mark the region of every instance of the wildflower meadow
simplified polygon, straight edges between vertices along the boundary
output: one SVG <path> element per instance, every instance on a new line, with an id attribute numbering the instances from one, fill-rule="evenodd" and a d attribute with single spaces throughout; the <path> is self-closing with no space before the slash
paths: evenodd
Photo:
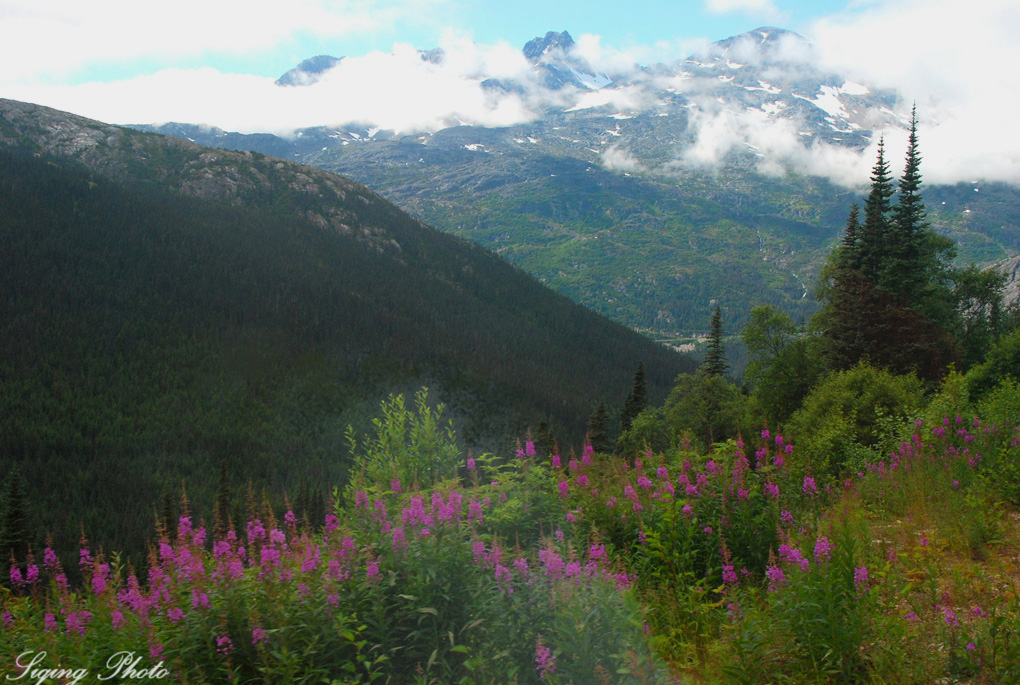
<path id="1" fill-rule="evenodd" d="M 541 456 L 528 438 L 511 459 L 460 454 L 450 429 L 399 402 L 384 405 L 376 436 L 353 444 L 359 466 L 344 489 L 336 488 L 325 521 L 305 521 L 254 501 L 244 525 L 217 532 L 185 503 L 177 525 L 156 531 L 144 570 L 82 541 L 78 559 L 60 559 L 47 547 L 11 569 L 9 588 L 0 593 L 0 659 L 8 679 L 27 682 L 334 683 L 687 683 L 1020 682 L 1020 598 L 1017 593 L 1019 536 L 1014 485 L 1000 486 L 1020 461 L 1020 423 L 1013 404 L 1018 388 L 1010 385 L 984 405 L 987 415 L 956 410 L 945 392 L 909 422 L 888 427 L 895 449 L 853 462 L 840 474 L 814 467 L 827 461 L 768 429 L 699 451 L 610 455 L 593 451 Z M 71 585 L 65 572 L 77 564 L 83 582 Z"/>

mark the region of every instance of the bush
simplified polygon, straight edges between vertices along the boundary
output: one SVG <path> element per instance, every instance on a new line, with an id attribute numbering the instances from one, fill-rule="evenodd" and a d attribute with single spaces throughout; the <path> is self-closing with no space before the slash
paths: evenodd
<path id="1" fill-rule="evenodd" d="M 998 339 L 989 352 L 984 362 L 971 368 L 967 374 L 967 382 L 971 397 L 978 399 L 982 398 L 994 389 L 1000 381 L 1008 377 L 1020 383 L 1020 327 Z"/>
<path id="2" fill-rule="evenodd" d="M 816 475 L 838 476 L 854 465 L 854 457 L 862 457 L 861 447 L 879 456 L 897 447 L 905 423 L 916 414 L 922 405 L 923 384 L 913 375 L 899 376 L 863 363 L 855 368 L 832 373 L 808 395 L 802 407 L 791 418 L 788 431 L 803 452 L 810 454 L 818 462 L 813 464 Z"/>

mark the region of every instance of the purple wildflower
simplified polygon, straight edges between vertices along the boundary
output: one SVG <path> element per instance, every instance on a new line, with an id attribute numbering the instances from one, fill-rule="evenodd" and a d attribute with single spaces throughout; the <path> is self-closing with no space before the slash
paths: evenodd
<path id="1" fill-rule="evenodd" d="M 221 654 L 228 654 L 234 650 L 233 644 L 229 636 L 224 635 L 216 637 L 217 648 L 217 652 Z"/>
<path id="2" fill-rule="evenodd" d="M 817 540 L 814 549 L 814 555 L 816 562 L 826 561 L 830 559 L 833 547 L 826 536 L 820 536 Z"/>
<path id="3" fill-rule="evenodd" d="M 536 668 L 540 679 L 544 679 L 556 670 L 556 660 L 550 648 L 543 644 L 541 636 L 539 636 L 536 646 L 536 658 L 535 656 Z"/>
<path id="4" fill-rule="evenodd" d="M 802 488 L 804 493 L 809 495 L 814 494 L 814 495 L 818 494 L 816 483 L 814 478 L 810 476 L 805 476 L 804 479 Z"/>
<path id="5" fill-rule="evenodd" d="M 867 567 L 862 565 L 855 570 L 854 577 L 855 588 L 858 593 L 862 594 L 868 590 L 869 583 Z"/>

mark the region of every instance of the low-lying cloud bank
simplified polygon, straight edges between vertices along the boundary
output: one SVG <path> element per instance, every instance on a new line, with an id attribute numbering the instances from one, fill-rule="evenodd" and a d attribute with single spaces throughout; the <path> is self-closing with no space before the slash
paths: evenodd
<path id="1" fill-rule="evenodd" d="M 549 108 L 584 108 L 601 105 L 636 109 L 653 105 L 666 79 L 641 72 L 636 64 L 652 55 L 662 58 L 663 46 L 640 46 L 623 50 L 603 45 L 598 36 L 579 36 L 574 51 L 595 69 L 629 81 L 625 88 L 550 91 L 517 47 L 504 43 L 482 46 L 461 35 L 447 34 L 440 44 L 445 56 L 439 63 L 423 59 L 415 47 L 397 44 L 391 52 L 348 57 L 311 86 L 279 87 L 272 78 L 220 72 L 209 68 L 166 70 L 124 81 L 66 86 L 9 83 L 3 87 L 3 96 L 49 105 L 110 122 L 128 124 L 179 122 L 208 124 L 232 131 L 289 134 L 305 126 L 358 124 L 406 133 L 435 130 L 461 124 L 497 127 L 532 121 Z M 904 118 L 915 101 L 918 106 L 925 178 L 930 184 L 992 179 L 1020 185 L 1020 136 L 1010 129 L 1020 107 L 1020 44 L 1011 34 L 1020 23 L 1020 8 L 1011 0 L 964 3 L 959 0 L 896 0 L 859 6 L 856 10 L 818 22 L 808 33 L 816 52 L 806 52 L 801 42 L 782 47 L 776 78 L 795 78 L 799 69 L 816 73 L 820 68 L 874 88 L 892 88 L 901 96 L 894 115 Z M 884 136 L 894 171 L 906 145 L 902 122 L 890 126 L 891 115 L 876 123 L 876 138 L 864 152 L 815 141 L 801 134 L 803 122 L 757 110 L 734 110 L 720 105 L 711 92 L 699 93 L 697 84 L 689 81 L 679 88 L 690 98 L 689 118 L 694 142 L 679 158 L 680 164 L 707 169 L 717 167 L 731 151 L 757 153 L 762 173 L 796 173 L 823 176 L 845 185 L 866 184 L 879 136 Z M 639 163 L 621 143 L 604 154 L 607 166 L 638 171 Z M 515 87 L 495 89 L 484 84 L 490 78 Z"/>

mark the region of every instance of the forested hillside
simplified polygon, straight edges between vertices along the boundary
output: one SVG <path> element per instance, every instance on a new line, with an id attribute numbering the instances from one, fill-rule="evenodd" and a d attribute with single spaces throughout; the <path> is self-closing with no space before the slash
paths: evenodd
<path id="1" fill-rule="evenodd" d="M 350 456 L 345 436 L 349 423 L 363 432 L 378 400 L 393 392 L 431 386 L 431 402 L 445 401 L 468 446 L 509 451 L 519 434 L 540 424 L 565 445 L 581 443 L 589 415 L 598 401 L 621 405 L 637 363 L 649 363 L 651 392 L 660 397 L 686 362 L 677 354 L 569 302 L 484 250 L 427 228 L 357 185 L 316 171 L 314 192 L 294 191 L 295 167 L 256 154 L 220 159 L 218 172 L 202 171 L 202 148 L 164 145 L 164 137 L 133 133 L 140 145 L 89 146 L 91 172 L 74 160 L 32 153 L 38 144 L 0 151 L 0 293 L 0 474 L 19 464 L 27 479 L 35 541 L 52 532 L 57 548 L 67 552 L 82 532 L 108 548 L 138 552 L 153 530 L 157 501 L 175 506 L 183 487 L 195 503 L 211 503 L 220 473 L 235 493 L 266 488 L 272 501 L 324 498 L 326 484 L 343 481 Z M 265 178 L 265 184 L 239 197 L 191 197 L 174 186 L 183 170 L 193 172 L 180 186 L 216 188 L 216 173 Z"/>

